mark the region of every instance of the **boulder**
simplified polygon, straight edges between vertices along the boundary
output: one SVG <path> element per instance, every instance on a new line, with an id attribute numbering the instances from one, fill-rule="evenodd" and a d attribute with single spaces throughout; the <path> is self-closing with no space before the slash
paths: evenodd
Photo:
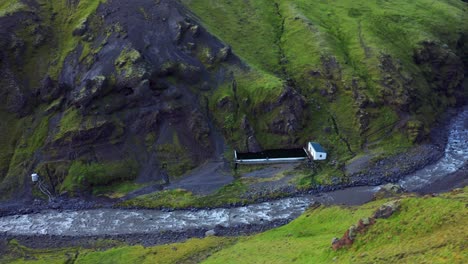
<path id="1" fill-rule="evenodd" d="M 400 209 L 401 204 L 400 201 L 396 200 L 398 201 L 392 201 L 384 204 L 379 208 L 376 210 L 373 216 L 373 218 L 377 218 L 375 219 L 382 218 L 388 218 L 391 216 Z"/>
<path id="2" fill-rule="evenodd" d="M 94 77 L 91 79 L 87 79 L 83 87 L 72 92 L 71 100 L 75 105 L 80 106 L 86 106 L 90 104 L 92 100 L 93 100 L 97 97 L 101 96 L 103 94 L 107 84 L 107 80 L 106 77 L 100 75 Z"/>

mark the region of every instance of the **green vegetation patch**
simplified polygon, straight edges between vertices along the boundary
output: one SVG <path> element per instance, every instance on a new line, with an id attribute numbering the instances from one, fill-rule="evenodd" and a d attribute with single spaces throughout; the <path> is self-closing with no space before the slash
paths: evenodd
<path id="1" fill-rule="evenodd" d="M 115 60 L 114 64 L 119 74 L 124 73 L 125 78 L 141 78 L 145 72 L 144 67 L 138 63 L 141 59 L 141 54 L 137 50 L 127 47 L 121 51 L 119 57 Z"/>
<path id="2" fill-rule="evenodd" d="M 174 209 L 191 208 L 196 208 L 215 207 L 248 202 L 240 196 L 247 190 L 247 186 L 241 180 L 237 180 L 221 188 L 213 194 L 203 196 L 199 195 L 195 195 L 188 191 L 182 189 L 168 190 L 140 196 L 123 202 L 118 205 L 126 207 L 158 208 L 170 208 Z"/>
<path id="3" fill-rule="evenodd" d="M 1 186 L 5 190 L 1 193 L 7 195 L 17 187 L 23 184 L 25 173 L 32 169 L 31 167 L 35 152 L 43 146 L 47 137 L 49 129 L 49 122 L 50 116 L 43 116 L 39 113 L 36 117 L 30 116 L 20 119 L 11 118 L 9 117 L 5 119 L 7 127 L 2 125 L 0 127 L 0 132 L 4 131 L 5 133 L 0 142 L 0 147 L 4 147 L 4 154 L 0 156 L 0 166 L 4 166 L 0 172 L 4 177 Z"/>
<path id="4" fill-rule="evenodd" d="M 63 137 L 67 132 L 79 130 L 82 121 L 82 117 L 79 113 L 77 109 L 73 108 L 68 108 L 64 113 L 60 121 L 59 130 L 55 137 L 57 139 Z"/>
<path id="5" fill-rule="evenodd" d="M 74 191 L 86 187 L 100 186 L 109 184 L 113 182 L 120 182 L 128 180 L 132 180 L 136 178 L 138 171 L 137 172 L 138 167 L 135 161 L 127 160 L 119 161 L 99 163 L 85 163 L 81 161 L 74 161 L 71 166 L 65 179 L 61 187 L 61 191 Z"/>
<path id="6" fill-rule="evenodd" d="M 278 63 L 278 49 L 272 45 L 275 41 L 278 29 L 275 25 L 280 22 L 275 13 L 275 7 L 272 2 L 268 0 L 248 1 L 235 1 L 223 0 L 215 1 L 193 0 L 184 0 L 183 2 L 187 4 L 200 17 L 211 32 L 218 36 L 221 36 L 224 41 L 232 46 L 235 52 L 254 66 L 276 72 L 280 71 Z"/>
<path id="7" fill-rule="evenodd" d="M 7 246 L 6 254 L 0 257 L 0 262 L 5 263 L 19 264 L 19 263 L 50 264 L 74 263 L 79 264 L 98 263 L 102 264 L 135 263 L 156 263 L 160 264 L 179 263 L 198 263 L 215 252 L 236 242 L 238 238 L 209 237 L 204 239 L 191 239 L 182 243 L 178 243 L 151 247 L 121 245 L 113 241 L 105 241 L 99 242 L 88 248 L 77 247 L 75 248 L 51 249 L 30 249 L 19 244 L 15 241 L 11 241 Z M 107 249 L 114 244 L 115 248 Z"/>
<path id="8" fill-rule="evenodd" d="M 27 11 L 28 9 L 28 7 L 20 0 L 2 0 L 2 3 L 0 3 L 0 18 L 4 16 L 7 16 L 20 11 Z"/>
<path id="9" fill-rule="evenodd" d="M 59 14 L 57 18 L 52 21 L 52 25 L 55 30 L 55 33 L 57 37 L 58 52 L 57 57 L 57 67 L 51 67 L 51 73 L 55 77 L 61 68 L 66 56 L 78 45 L 81 38 L 72 34 L 75 29 L 81 26 L 88 17 L 93 14 L 101 2 L 105 2 L 105 0 L 80 0 L 76 5 L 68 4 L 72 2 L 62 1 L 52 1 L 51 7 L 54 13 Z"/>
<path id="10" fill-rule="evenodd" d="M 183 174 L 196 167 L 192 156 L 188 149 L 180 143 L 178 135 L 174 132 L 172 143 L 162 144 L 156 146 L 156 150 L 158 154 L 158 158 L 165 168 L 171 177 L 176 178 L 182 176 Z"/>
<path id="11" fill-rule="evenodd" d="M 120 198 L 131 192 L 144 187 L 148 184 L 143 184 L 135 183 L 131 181 L 122 181 L 124 182 L 119 182 L 113 183 L 109 185 L 103 185 L 95 186 L 93 189 L 93 195 L 98 196 L 106 196 L 110 198 Z"/>

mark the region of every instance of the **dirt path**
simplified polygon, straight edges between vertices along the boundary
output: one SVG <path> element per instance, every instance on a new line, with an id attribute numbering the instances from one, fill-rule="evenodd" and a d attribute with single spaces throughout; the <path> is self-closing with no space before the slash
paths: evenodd
<path id="1" fill-rule="evenodd" d="M 165 189 L 176 189 L 181 188 L 190 191 L 195 194 L 204 195 L 210 194 L 214 192 L 223 186 L 230 183 L 234 180 L 230 169 L 229 164 L 224 161 L 211 160 L 207 162 L 201 166 L 197 168 L 181 179 L 174 182 L 168 185 Z"/>

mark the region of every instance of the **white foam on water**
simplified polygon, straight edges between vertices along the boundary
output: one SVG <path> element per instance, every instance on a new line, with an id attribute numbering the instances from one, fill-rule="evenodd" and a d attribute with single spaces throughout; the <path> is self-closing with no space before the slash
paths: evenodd
<path id="1" fill-rule="evenodd" d="M 456 117 L 452 122 L 450 126 L 450 132 L 448 138 L 444 156 L 439 161 L 405 177 L 405 178 L 399 181 L 399 184 L 406 189 L 411 191 L 416 190 L 439 179 L 441 179 L 445 176 L 456 171 L 463 166 L 463 165 L 468 159 L 468 129 L 465 123 L 468 118 L 468 110 L 465 110 Z"/>

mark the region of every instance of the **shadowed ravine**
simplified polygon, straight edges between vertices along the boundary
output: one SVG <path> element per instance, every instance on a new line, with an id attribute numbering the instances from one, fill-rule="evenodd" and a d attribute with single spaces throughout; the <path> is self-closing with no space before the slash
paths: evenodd
<path id="1" fill-rule="evenodd" d="M 311 203 L 315 201 L 327 204 L 361 204 L 370 200 L 379 187 L 369 186 L 348 188 L 343 190 L 316 195 L 288 198 L 240 207 L 191 211 L 193 210 L 179 210 L 170 212 L 158 210 L 135 210 L 101 209 L 77 211 L 58 211 L 50 210 L 35 214 L 8 216 L 0 218 L 0 233 L 10 236 L 21 235 L 52 235 L 75 236 L 93 236 L 159 233 L 165 231 L 173 231 L 180 232 L 186 230 L 200 229 L 205 230 L 221 226 L 231 228 L 244 225 L 260 225 L 282 220 L 290 220 L 300 215 Z M 444 156 L 437 162 L 409 175 L 399 182 L 407 190 L 416 191 L 460 169 L 468 159 L 468 107 L 454 118 L 449 128 L 450 130 Z M 442 185 L 441 190 L 448 187 Z"/>

